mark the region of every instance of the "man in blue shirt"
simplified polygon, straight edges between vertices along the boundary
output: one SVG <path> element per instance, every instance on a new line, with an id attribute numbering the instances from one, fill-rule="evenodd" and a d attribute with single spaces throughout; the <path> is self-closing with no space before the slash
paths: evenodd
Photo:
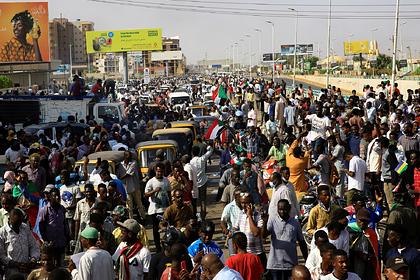
<path id="1" fill-rule="evenodd" d="M 224 257 L 223 252 L 217 244 L 212 240 L 215 230 L 215 226 L 213 222 L 209 221 L 203 221 L 201 225 L 200 232 L 199 231 L 200 238 L 191 244 L 188 248 L 188 252 L 193 264 L 200 263 L 203 257 L 204 256 L 210 253 L 217 255 L 224 264 L 224 260 L 225 261 Z"/>

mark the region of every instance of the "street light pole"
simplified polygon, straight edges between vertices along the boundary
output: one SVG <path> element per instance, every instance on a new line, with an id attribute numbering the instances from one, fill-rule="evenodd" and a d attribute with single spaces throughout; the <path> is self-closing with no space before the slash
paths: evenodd
<path id="1" fill-rule="evenodd" d="M 72 44 L 69 44 L 69 62 L 70 78 L 72 75 L 72 67 L 73 69 L 72 60 Z"/>
<path id="2" fill-rule="evenodd" d="M 327 60 L 326 79 L 326 87 L 327 89 L 329 84 L 330 66 L 330 53 L 331 35 L 331 11 L 332 7 L 331 2 L 333 0 L 329 0 L 329 7 L 328 26 L 328 31 L 327 50 Z"/>
<path id="3" fill-rule="evenodd" d="M 391 87 L 390 96 L 392 96 L 393 92 L 394 85 L 396 77 L 396 58 L 398 38 L 398 30 L 399 14 L 399 10 L 400 0 L 396 0 L 395 20 L 394 30 L 393 47 L 392 66 L 392 70 Z"/>
<path id="4" fill-rule="evenodd" d="M 261 64 L 262 58 L 262 30 L 260 29 L 255 29 L 255 31 L 260 33 L 259 48 L 259 55 L 258 64 Z"/>
<path id="5" fill-rule="evenodd" d="M 294 12 L 295 12 L 295 18 L 296 16 L 295 23 L 295 38 L 294 55 L 294 60 L 293 65 L 294 63 L 293 70 L 293 88 L 295 88 L 296 69 L 297 51 L 297 45 L 298 27 L 298 12 L 296 9 L 292 8 L 287 8 L 290 10 Z"/>
<path id="6" fill-rule="evenodd" d="M 251 46 L 251 35 L 248 34 L 244 36 L 249 39 L 249 78 L 251 81 L 252 77 L 252 61 Z"/>
<path id="7" fill-rule="evenodd" d="M 274 51 L 274 41 L 275 27 L 273 22 L 268 20 L 266 22 L 270 24 L 271 24 L 272 28 L 272 79 L 274 83 L 275 62 Z"/>
<path id="8" fill-rule="evenodd" d="M 236 75 L 235 74 L 235 44 L 229 46 L 233 49 L 232 50 L 232 74 Z"/>

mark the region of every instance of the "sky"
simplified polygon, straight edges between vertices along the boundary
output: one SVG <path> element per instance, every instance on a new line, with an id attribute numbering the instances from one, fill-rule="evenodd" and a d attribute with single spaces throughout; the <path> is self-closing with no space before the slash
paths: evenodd
<path id="1" fill-rule="evenodd" d="M 79 19 L 93 21 L 95 25 L 95 30 L 152 28 L 161 27 L 164 36 L 179 36 L 181 40 L 181 48 L 187 58 L 187 63 L 192 64 L 202 59 L 224 59 L 231 54 L 232 46 L 238 42 L 239 58 L 244 64 L 249 62 L 249 38 L 245 35 L 250 35 L 253 64 L 260 56 L 259 44 L 261 39 L 261 53 L 271 53 L 272 39 L 272 26 L 265 21 L 273 21 L 275 28 L 274 43 L 276 53 L 280 50 L 280 44 L 295 44 L 295 34 L 296 13 L 287 9 L 292 8 L 298 11 L 298 43 L 307 44 L 314 43 L 314 53 L 326 58 L 327 48 L 327 30 L 328 0 L 201 0 L 53 0 L 49 0 L 49 19 L 61 16 L 73 20 Z M 395 0 L 332 0 L 331 41 L 331 53 L 343 56 L 343 41 L 377 39 L 380 53 L 391 54 L 392 44 L 391 38 L 394 31 Z M 400 37 L 398 41 L 398 49 L 403 48 L 402 56 L 408 56 L 408 45 L 413 57 L 420 57 L 420 33 L 417 29 L 420 25 L 420 2 L 416 0 L 406 0 L 401 3 Z M 262 32 L 254 31 L 259 28 Z"/>

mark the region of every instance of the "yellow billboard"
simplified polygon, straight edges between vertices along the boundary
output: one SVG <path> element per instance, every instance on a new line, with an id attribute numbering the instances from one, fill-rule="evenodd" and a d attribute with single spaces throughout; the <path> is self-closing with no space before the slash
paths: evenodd
<path id="1" fill-rule="evenodd" d="M 134 51 L 159 50 L 162 50 L 162 30 L 159 28 L 151 28 L 147 29 L 125 30 L 92 31 L 86 32 L 86 41 L 87 53 L 125 52 Z"/>
<path id="2" fill-rule="evenodd" d="M 353 42 L 346 41 L 348 42 L 344 42 L 344 55 L 348 55 L 365 54 L 369 54 L 369 41 L 351 41 Z"/>
<path id="3" fill-rule="evenodd" d="M 48 11 L 48 2 L 2 2 L 0 5 L 0 63 L 15 63 L 38 62 L 45 62 L 50 61 L 49 34 Z"/>

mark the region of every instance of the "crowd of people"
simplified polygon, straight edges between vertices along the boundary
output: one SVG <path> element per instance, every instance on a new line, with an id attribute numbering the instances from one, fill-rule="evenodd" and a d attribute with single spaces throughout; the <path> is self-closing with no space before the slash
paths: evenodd
<path id="1" fill-rule="evenodd" d="M 386 80 L 376 87 L 368 86 L 347 96 L 333 86 L 316 93 L 309 87 L 288 88 L 284 81 L 215 76 L 206 78 L 211 85 L 215 102 L 209 113 L 222 128 L 216 135 L 204 130 L 209 124 L 199 123 L 201 132 L 189 154 L 180 154 L 171 163 L 159 149 L 146 175 L 142 174 L 133 152 L 137 143 L 150 140 L 161 119 L 164 127 L 170 127 L 170 121 L 190 120 L 193 116 L 189 108 L 174 109 L 167 101 L 167 94 L 177 86 L 175 80 L 168 82 L 172 86 L 158 91 L 164 81 L 157 81 L 153 88 L 141 85 L 139 90 L 150 95 L 154 106 L 148 106 L 134 96 L 124 95 L 123 100 L 127 119 L 118 124 L 105 121 L 101 126 L 95 119 L 79 120 L 90 126 L 83 132 L 72 130 L 70 126 L 54 135 L 40 129 L 32 135 L 9 124 L 2 124 L 0 128 L 0 153 L 5 155 L 7 163 L 1 195 L 0 224 L 0 274 L 6 279 L 133 279 L 169 280 L 274 279 L 315 280 L 341 279 L 420 279 L 419 227 L 420 223 L 420 137 L 417 130 L 420 120 L 419 89 L 401 94 L 396 83 L 393 87 Z M 88 154 L 112 150 L 124 153 L 123 160 L 113 168 L 108 160 L 97 160 L 93 170 L 89 169 Z M 206 172 L 209 161 L 220 157 L 218 186 L 213 185 Z M 209 187 L 217 187 L 215 211 L 221 215 L 216 224 L 206 213 L 210 202 Z M 302 202 L 310 193 L 317 196 L 307 216 L 302 208 Z M 198 101 L 203 95 L 199 86 L 192 88 L 192 96 Z M 223 245 L 213 237 L 220 230 L 225 238 Z M 99 80 L 94 89 L 104 95 Z M 153 239 L 149 240 L 146 228 L 151 228 Z M 265 166 L 270 166 L 269 177 Z"/>

